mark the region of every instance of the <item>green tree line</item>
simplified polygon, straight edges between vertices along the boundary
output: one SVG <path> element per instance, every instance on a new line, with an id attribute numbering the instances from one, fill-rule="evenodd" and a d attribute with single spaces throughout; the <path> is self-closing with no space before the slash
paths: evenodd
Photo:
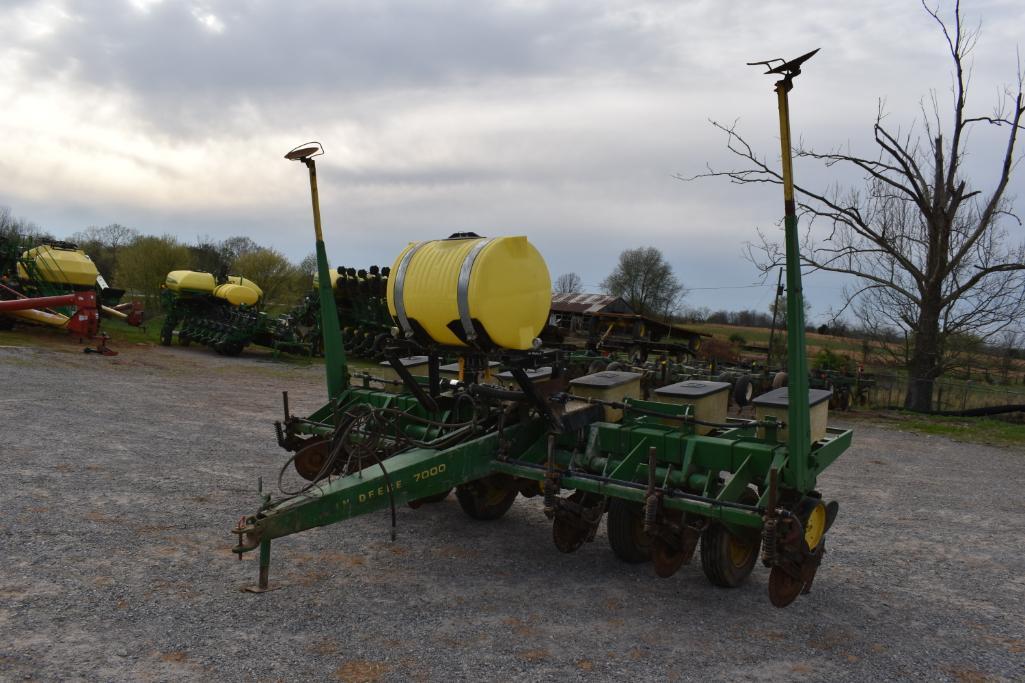
<path id="1" fill-rule="evenodd" d="M 234 236 L 220 241 L 207 237 L 197 239 L 194 243 L 185 242 L 174 235 L 145 235 L 134 229 L 117 223 L 104 226 L 92 226 L 71 235 L 66 240 L 75 244 L 89 255 L 109 285 L 123 289 L 131 296 L 145 299 L 150 310 L 159 299 L 160 290 L 168 272 L 175 270 L 194 270 L 212 273 L 219 281 L 228 275 L 240 275 L 254 281 L 264 290 L 265 302 L 290 304 L 310 290 L 316 262 L 311 254 L 298 263 L 293 263 L 275 248 L 261 246 L 247 236 Z M 9 208 L 0 207 L 0 237 L 20 242 L 24 247 L 57 239 L 28 220 L 14 218 Z"/>

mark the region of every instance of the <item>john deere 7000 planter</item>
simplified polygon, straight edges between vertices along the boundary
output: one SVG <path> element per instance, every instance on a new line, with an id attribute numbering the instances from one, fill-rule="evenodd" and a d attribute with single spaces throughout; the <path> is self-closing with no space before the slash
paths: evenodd
<path id="1" fill-rule="evenodd" d="M 734 587 L 746 580 L 759 558 L 769 570 L 768 589 L 773 605 L 784 606 L 809 589 L 825 553 L 827 533 L 839 506 L 824 500 L 817 487 L 818 475 L 851 445 L 851 432 L 825 427 L 825 402 L 810 410 L 805 351 L 802 297 L 791 172 L 787 96 L 804 57 L 775 67 L 780 111 L 786 215 L 789 387 L 757 401 L 755 419 L 731 418 L 699 397 L 717 392 L 715 386 L 678 386 L 663 393 L 685 398 L 670 403 L 623 398 L 624 373 L 603 372 L 569 382 L 561 371 L 559 354 L 541 349 L 535 340 L 545 321 L 550 301 L 549 273 L 538 251 L 523 237 L 484 238 L 468 233 L 407 245 L 392 266 L 386 297 L 397 328 L 386 351 L 392 374 L 404 389 L 397 393 L 349 384 L 343 347 L 330 324 L 324 325 L 328 403 L 307 418 L 289 415 L 277 425 L 279 445 L 294 453 L 288 462 L 309 482 L 278 500 L 265 495 L 261 508 L 238 523 L 236 554 L 260 550 L 259 591 L 268 587 L 270 551 L 273 539 L 390 507 L 419 504 L 444 498 L 454 487 L 461 508 L 474 519 L 489 520 L 503 516 L 518 495 L 541 495 L 557 549 L 570 553 L 592 538 L 605 515 L 612 552 L 627 562 L 652 562 L 656 575 L 667 578 L 690 561 L 699 545 L 702 571 L 715 586 Z M 294 150 L 287 157 L 306 164 L 311 178 L 322 303 L 331 301 L 319 212 L 314 156 L 323 151 L 316 145 Z M 426 376 L 413 376 L 403 358 L 413 347 L 426 350 Z M 442 378 L 438 359 L 449 353 L 460 357 L 458 379 Z M 507 368 L 512 379 L 501 387 L 488 380 L 489 363 L 498 360 Z"/>

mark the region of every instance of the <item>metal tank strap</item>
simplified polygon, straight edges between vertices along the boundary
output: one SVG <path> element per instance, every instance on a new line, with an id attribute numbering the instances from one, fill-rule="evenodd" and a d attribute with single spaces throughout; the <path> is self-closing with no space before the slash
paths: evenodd
<path id="1" fill-rule="evenodd" d="M 474 263 L 482 250 L 498 238 L 483 239 L 470 250 L 464 258 L 459 274 L 457 293 L 458 312 L 467 341 L 472 341 L 477 337 L 470 315 L 470 309 L 468 297 L 469 293 L 469 284 Z"/>
<path id="2" fill-rule="evenodd" d="M 394 277 L 394 287 L 393 291 L 396 314 L 400 326 L 406 337 L 411 337 L 414 333 L 407 316 L 404 301 L 404 285 L 406 273 L 410 262 L 418 250 L 429 242 L 427 241 L 422 241 L 415 244 L 405 253 L 396 270 Z"/>

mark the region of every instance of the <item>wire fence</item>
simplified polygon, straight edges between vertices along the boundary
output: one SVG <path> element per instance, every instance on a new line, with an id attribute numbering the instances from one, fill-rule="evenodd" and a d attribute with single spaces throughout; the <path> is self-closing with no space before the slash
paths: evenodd
<path id="1" fill-rule="evenodd" d="M 991 383 L 986 381 L 941 379 L 933 381 L 933 410 L 942 411 L 953 411 L 1013 404 L 1025 404 L 1025 386 L 1021 385 Z M 876 373 L 874 385 L 868 388 L 868 404 L 877 407 L 903 405 L 910 379 L 895 373 Z"/>

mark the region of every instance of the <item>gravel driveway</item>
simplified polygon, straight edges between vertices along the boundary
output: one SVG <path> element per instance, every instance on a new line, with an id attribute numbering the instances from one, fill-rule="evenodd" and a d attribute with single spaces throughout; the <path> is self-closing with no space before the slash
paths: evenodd
<path id="1" fill-rule="evenodd" d="M 771 607 L 766 596 L 767 571 L 759 566 L 746 586 L 733 590 L 715 589 L 695 565 L 666 580 L 615 559 L 601 529 L 595 541 L 571 556 L 556 551 L 538 499 L 520 499 L 502 520 L 485 524 L 465 518 L 454 499 L 418 510 L 399 509 L 398 541 L 389 542 L 386 511 L 275 542 L 271 570 L 274 592 L 254 596 L 238 589 L 257 578 L 255 552 L 239 563 L 228 550 L 237 517 L 257 509 L 256 478 L 273 479 L 285 453 L 276 447 L 271 424 L 280 414 L 280 391 L 288 388 L 296 415 L 318 407 L 323 394 L 321 370 L 249 355 L 230 360 L 197 348 L 125 348 L 117 358 L 88 356 L 63 343 L 40 348 L 0 347 L 0 560 L 0 679 L 67 680 L 595 680 L 611 678 L 646 680 L 1025 680 L 1025 453 L 858 425 L 853 448 L 820 478 L 820 488 L 842 505 L 814 591 L 783 611 Z"/>

